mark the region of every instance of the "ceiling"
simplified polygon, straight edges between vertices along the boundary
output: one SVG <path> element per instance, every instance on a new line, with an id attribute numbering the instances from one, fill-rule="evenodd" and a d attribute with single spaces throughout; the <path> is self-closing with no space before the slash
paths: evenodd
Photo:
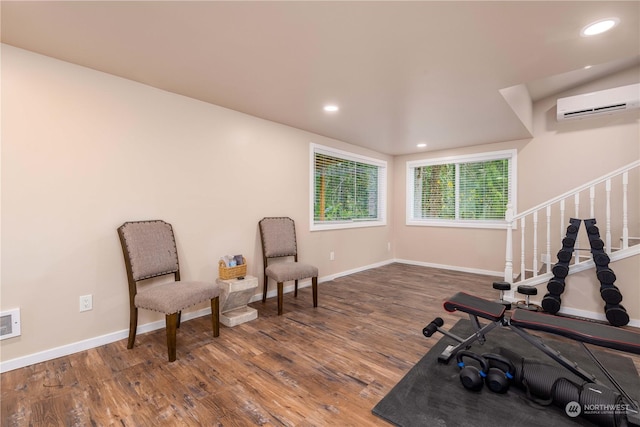
<path id="1" fill-rule="evenodd" d="M 252 2 L 86 1 L 60 2 L 1 1 L 1 42 L 248 114 L 393 155 L 527 138 L 532 136 L 500 94 L 500 89 L 525 84 L 534 101 L 640 62 L 640 1 L 534 1 L 356 2 L 326 1 Z M 608 33 L 589 38 L 578 35 L 585 24 L 611 16 L 620 17 L 620 24 Z M 325 113 L 321 107 L 329 102 L 340 106 L 339 113 Z M 428 144 L 426 149 L 415 148 L 420 141 Z"/>

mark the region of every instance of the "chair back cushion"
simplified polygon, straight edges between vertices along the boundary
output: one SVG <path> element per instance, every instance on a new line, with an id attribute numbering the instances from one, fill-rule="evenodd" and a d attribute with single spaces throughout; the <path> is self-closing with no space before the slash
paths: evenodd
<path id="1" fill-rule="evenodd" d="M 266 258 L 289 256 L 295 256 L 297 252 L 295 229 L 294 221 L 290 218 L 286 217 L 268 217 L 262 219 L 259 223 L 263 249 L 263 253 Z"/>
<path id="2" fill-rule="evenodd" d="M 136 281 L 166 274 L 175 273 L 179 268 L 177 252 L 172 226 L 164 221 L 157 220 L 153 221 L 125 222 L 118 230 L 125 252 L 129 259 L 131 267 L 132 278 Z"/>

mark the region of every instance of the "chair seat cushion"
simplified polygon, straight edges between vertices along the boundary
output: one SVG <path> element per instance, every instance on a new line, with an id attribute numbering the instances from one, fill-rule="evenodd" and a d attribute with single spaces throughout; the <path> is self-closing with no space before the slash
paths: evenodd
<path id="1" fill-rule="evenodd" d="M 277 282 L 283 282 L 313 277 L 317 277 L 318 273 L 318 269 L 316 267 L 306 264 L 298 262 L 275 262 L 267 267 L 265 271 L 267 276 L 273 279 Z"/>
<path id="2" fill-rule="evenodd" d="M 214 298 L 220 294 L 220 290 L 218 285 L 214 283 L 194 281 L 180 281 L 157 285 L 150 286 L 146 289 L 140 287 L 135 297 L 135 307 L 161 312 L 165 314 L 170 314 L 178 312 L 191 306 Z"/>

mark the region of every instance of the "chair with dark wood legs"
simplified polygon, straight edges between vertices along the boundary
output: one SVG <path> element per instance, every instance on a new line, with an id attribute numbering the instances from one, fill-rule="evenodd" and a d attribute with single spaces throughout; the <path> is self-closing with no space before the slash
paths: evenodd
<path id="1" fill-rule="evenodd" d="M 268 279 L 272 278 L 277 284 L 277 293 L 278 315 L 283 313 L 283 290 L 284 282 L 295 281 L 294 296 L 297 297 L 298 289 L 298 281 L 302 279 L 311 278 L 312 282 L 313 307 L 318 307 L 318 286 L 317 281 L 318 269 L 311 265 L 298 262 L 298 255 L 294 221 L 287 217 L 265 217 L 259 223 L 262 246 L 264 273 L 263 296 L 262 301 L 266 302 Z M 273 258 L 289 258 L 293 257 L 293 261 L 275 262 L 267 263 Z"/>
<path id="2" fill-rule="evenodd" d="M 181 311 L 200 302 L 211 301 L 213 337 L 219 337 L 219 286 L 214 283 L 194 281 L 181 281 L 176 244 L 171 224 L 159 220 L 149 221 L 126 222 L 117 229 L 123 252 L 129 286 L 130 316 L 129 338 L 127 348 L 132 349 L 135 341 L 139 308 L 165 313 L 168 356 L 170 362 L 176 361 L 176 330 L 180 327 Z M 143 283 L 146 279 L 174 273 L 174 280 L 168 283 Z"/>

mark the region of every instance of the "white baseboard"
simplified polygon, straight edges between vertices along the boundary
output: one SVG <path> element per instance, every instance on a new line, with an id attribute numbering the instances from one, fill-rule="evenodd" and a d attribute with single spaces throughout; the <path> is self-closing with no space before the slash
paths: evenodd
<path id="1" fill-rule="evenodd" d="M 9 371 L 83 351 L 128 338 L 128 328 L 119 331 L 61 346 L 9 360 L 0 362 L 0 373 Z M 503 272 L 461 267 L 400 259 L 390 259 L 384 261 L 318 278 L 319 283 L 333 280 L 341 277 L 379 267 L 396 262 L 404 264 L 422 266 L 492 276 L 501 276 Z M 595 313 L 572 309 L 562 309 L 560 313 L 601 320 L 607 320 L 602 313 Z M 164 328 L 165 324 L 164 319 L 138 326 L 137 334 L 145 333 Z M 185 321 L 207 315 L 211 313 L 210 307 L 199 310 L 182 314 L 182 320 Z M 299 281 L 299 288 L 311 287 L 311 279 Z M 640 327 L 640 320 L 632 319 L 628 326 Z M 277 296 L 277 290 L 273 289 L 266 294 L 270 298 Z M 252 297 L 250 302 L 261 301 L 261 295 L 257 294 Z M 293 292 L 294 285 L 284 287 L 284 293 Z"/>
<path id="2" fill-rule="evenodd" d="M 78 352 L 87 350 L 128 338 L 128 328 L 122 330 L 57 347 L 10 360 L 0 362 L 0 373 L 2 373 L 34 364 L 73 354 Z M 137 334 L 145 333 L 165 328 L 165 320 L 163 319 L 142 325 L 137 328 Z M 211 307 L 183 314 L 180 320 L 184 321 L 211 314 Z"/>
<path id="3" fill-rule="evenodd" d="M 483 275 L 504 277 L 504 271 L 494 271 L 474 268 L 470 268 L 448 265 L 439 264 L 419 261 L 415 261 L 402 259 L 394 259 L 393 262 L 434 268 L 457 271 L 478 274 Z"/>

